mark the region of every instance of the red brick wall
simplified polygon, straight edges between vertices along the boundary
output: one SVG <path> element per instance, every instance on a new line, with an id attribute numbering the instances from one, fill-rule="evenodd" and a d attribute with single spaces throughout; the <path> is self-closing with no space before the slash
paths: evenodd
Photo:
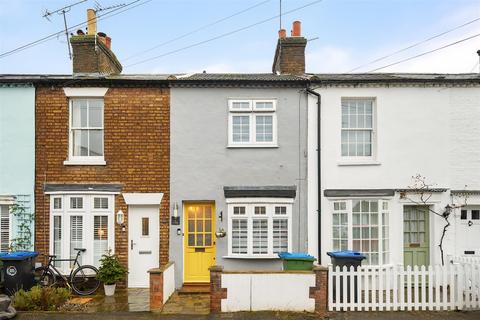
<path id="1" fill-rule="evenodd" d="M 107 163 L 105 166 L 67 166 L 62 163 L 68 158 L 68 100 L 61 87 L 38 87 L 36 91 L 36 168 L 35 203 L 36 207 L 35 234 L 35 249 L 42 253 L 48 253 L 49 245 L 49 196 L 43 193 L 44 183 L 123 183 L 122 192 L 164 192 L 160 210 L 160 266 L 168 263 L 169 233 L 169 158 L 170 114 L 169 110 L 170 98 L 169 88 L 147 87 L 139 88 L 111 87 L 106 94 L 104 102 L 104 156 Z M 116 195 L 115 212 L 121 209 L 125 214 L 125 232 L 115 223 L 115 250 L 123 264 L 128 265 L 128 208 L 121 195 Z"/>
<path id="2" fill-rule="evenodd" d="M 80 36 L 72 36 L 70 40 L 72 48 L 72 59 L 73 73 L 90 73 L 113 74 L 119 74 L 123 68 L 115 55 L 97 36 L 82 35 Z"/>
<path id="3" fill-rule="evenodd" d="M 300 37 L 290 37 L 278 40 L 277 47 L 274 59 L 274 62 L 272 72 L 281 72 L 279 73 L 284 74 L 303 75 L 305 72 L 305 49 L 307 42 L 306 38 Z"/>

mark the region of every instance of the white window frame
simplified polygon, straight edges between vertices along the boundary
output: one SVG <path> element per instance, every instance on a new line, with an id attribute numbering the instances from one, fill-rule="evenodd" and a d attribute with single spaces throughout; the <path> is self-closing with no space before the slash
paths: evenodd
<path id="1" fill-rule="evenodd" d="M 108 216 L 108 249 L 115 252 L 115 221 L 114 195 L 102 193 L 96 194 L 73 194 L 75 193 L 61 194 L 56 193 L 50 195 L 50 209 L 49 242 L 49 254 L 54 254 L 54 220 L 53 216 L 61 216 L 61 256 L 56 258 L 66 259 L 70 259 L 70 216 L 83 216 L 83 236 L 82 234 L 83 248 L 87 249 L 82 254 L 82 264 L 93 265 L 94 245 L 93 237 L 94 227 L 94 216 Z M 109 209 L 97 209 L 93 210 L 93 197 L 108 197 Z M 71 197 L 83 197 L 83 209 L 70 209 L 70 204 L 69 202 Z M 66 261 L 59 263 L 58 270 L 65 274 L 70 274 L 70 262 Z M 54 209 L 54 203 L 53 198 L 62 198 L 62 209 Z"/>
<path id="2" fill-rule="evenodd" d="M 330 208 L 329 213 L 331 221 L 329 230 L 330 234 L 330 248 L 334 251 L 333 242 L 333 212 L 347 212 L 347 219 L 348 233 L 347 231 L 348 250 L 353 250 L 353 210 L 352 206 L 354 200 L 363 201 L 361 200 L 370 201 L 378 201 L 378 219 L 377 223 L 378 229 L 378 265 L 386 265 L 390 264 L 391 258 L 391 225 L 386 225 L 388 232 L 386 238 L 388 241 L 389 250 L 385 251 L 383 247 L 383 242 L 384 238 L 382 232 L 384 227 L 382 214 L 386 213 L 388 216 L 389 223 L 391 223 L 391 208 L 392 208 L 390 199 L 380 198 L 339 198 L 330 200 Z M 346 204 L 346 210 L 334 210 L 334 203 L 345 202 Z M 383 203 L 387 203 L 388 210 L 383 210 Z M 384 263 L 384 255 L 388 256 L 388 261 Z"/>
<path id="3" fill-rule="evenodd" d="M 359 164 L 379 164 L 376 162 L 377 156 L 377 100 L 375 97 L 367 96 L 365 97 L 342 97 L 340 105 L 340 142 L 339 146 L 340 164 L 358 163 Z M 344 101 L 355 101 L 358 100 L 367 100 L 372 102 L 372 128 L 343 128 L 342 123 L 342 106 Z M 371 156 L 344 156 L 342 153 L 342 131 L 361 131 L 364 130 L 371 130 Z"/>
<path id="4" fill-rule="evenodd" d="M 292 212 L 294 199 L 289 198 L 227 198 L 228 226 L 228 255 L 224 258 L 241 258 L 252 259 L 279 258 L 277 253 L 273 253 L 273 219 L 286 219 L 288 222 L 288 251 L 292 251 L 292 234 L 293 230 L 292 225 Z M 253 219 L 268 219 L 268 249 L 266 254 L 253 254 Z M 232 247 L 233 242 L 232 235 L 232 219 L 238 218 L 247 220 L 247 254 L 232 253 Z M 254 206 L 266 206 L 266 215 L 254 215 Z M 233 212 L 235 206 L 246 206 L 246 213 L 242 215 L 234 215 Z M 286 206 L 286 214 L 275 214 L 275 206 Z"/>
<path id="5" fill-rule="evenodd" d="M 277 99 L 229 99 L 228 102 L 229 115 L 228 120 L 228 147 L 236 148 L 237 147 L 278 147 L 277 140 L 277 116 L 276 112 L 277 106 Z M 233 142 L 233 116 L 248 116 L 249 120 L 249 141 L 241 142 Z M 272 141 L 265 142 L 263 141 L 256 141 L 256 116 L 272 116 Z M 257 109 L 255 104 L 263 102 L 272 103 L 272 109 Z M 237 109 L 232 106 L 237 102 L 248 102 L 249 106 L 248 108 L 241 109 Z"/>
<path id="6" fill-rule="evenodd" d="M 11 242 L 12 238 L 13 222 L 13 218 L 12 220 L 13 215 L 11 211 L 11 209 L 10 205 L 6 204 L 0 204 L 0 212 L 4 210 L 6 210 L 6 211 L 8 215 L 8 239 L 7 241 L 8 249 L 4 252 L 8 252 L 11 247 L 12 243 Z"/>
<path id="7" fill-rule="evenodd" d="M 69 98 L 69 144 L 68 159 L 64 161 L 64 165 L 106 165 L 106 161 L 104 160 L 105 140 L 105 135 L 104 135 L 103 140 L 103 156 L 73 156 L 72 114 L 72 100 L 79 99 L 103 99 L 109 88 L 99 87 L 77 88 L 69 87 L 65 87 L 64 90 L 65 95 Z M 105 118 L 103 114 L 102 121 L 102 127 L 103 133 L 105 134 L 105 127 L 104 120 Z M 104 105 L 104 115 L 105 113 L 105 103 Z"/>

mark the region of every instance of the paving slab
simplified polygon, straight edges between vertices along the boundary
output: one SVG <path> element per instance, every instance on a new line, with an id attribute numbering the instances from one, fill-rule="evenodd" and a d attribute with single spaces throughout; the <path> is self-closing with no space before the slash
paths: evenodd
<path id="1" fill-rule="evenodd" d="M 162 314 L 183 314 L 204 315 L 208 315 L 210 312 L 210 294 L 201 294 L 197 293 L 193 294 L 180 294 L 176 291 L 169 299 L 162 310 Z"/>

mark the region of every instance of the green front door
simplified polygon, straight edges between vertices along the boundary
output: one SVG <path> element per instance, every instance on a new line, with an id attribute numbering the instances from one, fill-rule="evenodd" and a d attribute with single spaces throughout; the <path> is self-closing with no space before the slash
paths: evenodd
<path id="1" fill-rule="evenodd" d="M 404 265 L 417 266 L 423 265 L 428 266 L 429 264 L 429 211 L 427 206 L 404 206 Z"/>

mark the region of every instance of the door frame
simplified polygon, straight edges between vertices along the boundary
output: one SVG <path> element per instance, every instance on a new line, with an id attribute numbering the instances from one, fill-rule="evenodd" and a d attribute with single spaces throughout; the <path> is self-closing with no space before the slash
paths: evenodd
<path id="1" fill-rule="evenodd" d="M 182 200 L 182 217 L 183 221 L 182 224 L 182 283 L 185 283 L 186 273 L 186 249 L 185 251 L 186 245 L 185 246 L 187 234 L 186 235 L 187 227 L 187 219 L 185 219 L 185 215 L 187 206 L 191 205 L 200 204 L 210 204 L 212 207 L 212 231 L 213 251 L 215 259 L 216 257 L 216 234 L 215 236 L 216 230 L 216 204 L 215 200 Z"/>
<path id="2" fill-rule="evenodd" d="M 405 207 L 423 207 L 427 210 L 425 222 L 426 222 L 426 247 L 428 251 L 427 256 L 427 262 L 430 266 L 432 257 L 431 253 L 432 251 L 431 234 L 432 218 L 430 214 L 430 210 L 433 205 L 428 203 L 426 204 L 403 204 L 402 207 L 402 234 L 401 232 L 402 239 L 401 243 L 402 247 L 402 264 L 405 265 L 405 248 L 406 250 L 404 239 L 405 241 L 405 229 L 404 225 L 405 219 Z"/>
<path id="3" fill-rule="evenodd" d="M 157 225 L 158 231 L 158 235 L 152 237 L 156 243 L 156 248 L 158 255 L 157 267 L 160 266 L 160 229 L 161 231 L 160 224 L 160 206 L 155 204 L 156 205 L 144 205 L 132 204 L 134 205 L 129 205 L 127 210 L 128 214 L 127 227 L 128 231 L 127 232 L 127 246 L 128 258 L 127 256 L 128 262 L 128 273 L 127 278 L 128 288 L 143 288 L 145 287 L 132 286 L 130 282 L 130 275 L 133 274 L 130 269 L 130 265 L 132 262 L 132 255 L 130 246 L 130 242 L 132 241 L 131 237 L 131 233 L 133 229 L 130 225 L 132 213 L 131 212 L 132 207 L 141 208 L 155 208 L 157 211 L 158 217 L 157 215 L 158 227 Z"/>

